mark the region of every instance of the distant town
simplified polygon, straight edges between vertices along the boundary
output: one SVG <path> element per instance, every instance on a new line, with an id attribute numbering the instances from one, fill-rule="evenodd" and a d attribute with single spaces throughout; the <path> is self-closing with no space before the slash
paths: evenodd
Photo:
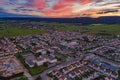
<path id="1" fill-rule="evenodd" d="M 119 80 L 120 78 L 120 40 L 119 36 L 118 36 L 114 38 L 102 38 L 101 36 L 97 36 L 89 34 L 85 34 L 81 33 L 78 31 L 64 31 L 48 28 L 48 32 L 40 34 L 36 34 L 20 36 L 16 36 L 4 37 L 0 39 L 0 80 L 9 80 L 7 79 L 14 80 Z"/>

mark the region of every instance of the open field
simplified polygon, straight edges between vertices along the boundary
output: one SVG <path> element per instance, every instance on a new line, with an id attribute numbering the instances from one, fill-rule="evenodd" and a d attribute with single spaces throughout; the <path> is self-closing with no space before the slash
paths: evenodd
<path id="1" fill-rule="evenodd" d="M 48 32 L 44 29 L 49 28 L 51 28 L 63 31 L 78 31 L 84 34 L 89 34 L 99 36 L 101 36 L 105 38 L 116 37 L 114 36 L 120 35 L 120 24 L 115 24 L 111 25 L 105 24 L 100 24 L 88 25 L 84 25 L 84 26 L 79 23 L 65 23 L 49 22 L 38 22 L 30 21 L 32 22 L 19 21 L 21 22 L 15 21 L 0 21 L 1 25 L 0 23 L 0 37 L 6 36 L 4 37 L 15 36 L 22 36 L 26 35 L 39 34 Z M 40 29 L 32 29 L 36 27 Z"/>
<path id="2" fill-rule="evenodd" d="M 117 25 L 109 25 L 99 24 L 101 25 L 96 25 L 82 26 L 69 26 L 59 27 L 55 27 L 56 29 L 64 31 L 79 31 L 84 34 L 89 34 L 99 36 L 103 36 L 101 37 L 108 38 L 113 37 L 119 35 L 120 35 L 120 25 L 115 24 Z"/>
<path id="3" fill-rule="evenodd" d="M 91 26 L 87 27 L 89 31 L 90 33 L 90 31 L 94 33 L 105 32 L 111 34 L 120 35 L 120 25 L 89 25 Z"/>
<path id="4" fill-rule="evenodd" d="M 15 36 L 21 36 L 28 35 L 37 34 L 46 33 L 48 31 L 44 30 L 37 29 L 33 29 L 19 28 L 0 28 L 0 37 L 4 37 Z"/>
<path id="5" fill-rule="evenodd" d="M 91 25 L 84 28 L 86 29 L 80 31 L 84 33 L 86 34 L 89 34 L 103 37 L 104 38 L 110 38 L 115 37 L 119 35 L 120 35 L 120 25 L 105 25 L 101 24 L 103 25 Z"/>
<path id="6" fill-rule="evenodd" d="M 64 31 L 72 31 L 79 30 L 81 32 L 85 32 L 86 30 L 87 33 L 96 34 L 94 33 L 104 32 L 112 34 L 116 34 L 120 35 L 120 25 L 106 25 L 102 24 L 104 25 L 100 24 L 102 25 L 96 25 L 82 26 L 67 26 L 61 27 L 63 26 L 59 27 L 55 27 L 56 29 Z"/>

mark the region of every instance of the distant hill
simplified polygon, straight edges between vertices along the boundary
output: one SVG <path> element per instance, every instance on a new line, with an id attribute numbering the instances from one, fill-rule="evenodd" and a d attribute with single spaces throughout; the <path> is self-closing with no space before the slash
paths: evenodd
<path id="1" fill-rule="evenodd" d="M 112 16 L 110 17 L 109 15 L 108 17 L 104 17 L 94 18 L 86 17 L 82 17 L 78 18 L 80 17 L 76 18 L 42 18 L 28 17 L 29 18 L 23 17 L 24 18 L 20 17 L 9 18 L 5 17 L 7 18 L 0 18 L 0 20 L 10 20 L 25 21 L 39 21 L 52 22 L 67 23 L 81 23 L 82 25 L 97 24 L 120 24 L 120 16 Z"/>

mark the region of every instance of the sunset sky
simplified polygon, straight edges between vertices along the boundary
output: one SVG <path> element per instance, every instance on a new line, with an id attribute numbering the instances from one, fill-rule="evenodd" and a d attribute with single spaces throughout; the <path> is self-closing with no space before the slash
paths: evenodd
<path id="1" fill-rule="evenodd" d="M 0 0 L 0 17 L 4 17 L 8 16 L 6 17 L 15 16 L 28 16 L 45 17 L 56 17 L 54 18 L 63 17 L 71 17 L 69 18 L 74 17 L 94 17 L 94 18 L 102 16 L 120 16 L 120 0 Z"/>

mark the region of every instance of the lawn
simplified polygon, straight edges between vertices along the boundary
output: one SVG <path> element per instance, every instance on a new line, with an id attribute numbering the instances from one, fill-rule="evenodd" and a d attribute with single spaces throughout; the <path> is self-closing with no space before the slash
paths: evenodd
<path id="1" fill-rule="evenodd" d="M 19 28 L 0 28 L 0 37 L 4 37 L 15 36 L 22 36 L 26 35 L 39 34 L 46 33 L 48 31 L 44 30 L 37 29 L 33 29 Z"/>
<path id="2" fill-rule="evenodd" d="M 27 69 L 28 69 L 30 74 L 33 75 L 39 74 L 40 73 L 47 69 L 48 67 L 44 65 L 40 65 L 42 66 L 36 66 L 32 68 L 28 67 Z"/>

